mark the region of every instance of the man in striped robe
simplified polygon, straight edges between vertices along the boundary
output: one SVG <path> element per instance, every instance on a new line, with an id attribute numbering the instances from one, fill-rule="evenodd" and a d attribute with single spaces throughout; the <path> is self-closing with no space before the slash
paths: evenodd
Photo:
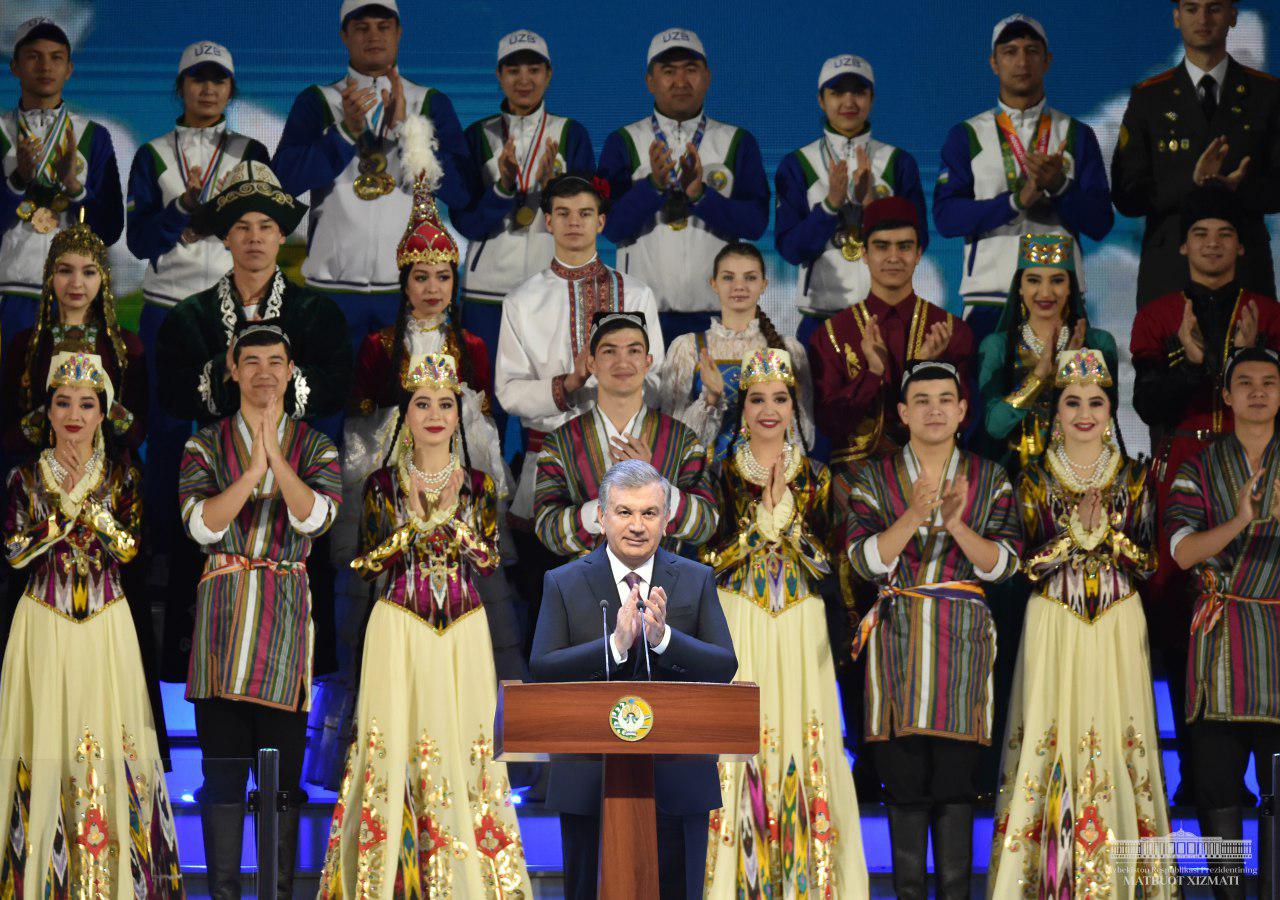
<path id="1" fill-rule="evenodd" d="M 1182 569 L 1193 569 L 1199 586 L 1192 620 L 1185 713 L 1195 769 L 1192 788 L 1203 835 L 1238 840 L 1242 838 L 1242 811 L 1238 799 L 1245 795 L 1244 778 L 1250 755 L 1254 757 L 1259 786 L 1264 795 L 1272 794 L 1271 757 L 1280 750 L 1280 534 L 1280 441 L 1275 428 L 1280 405 L 1280 352 L 1250 346 L 1234 352 L 1225 364 L 1223 398 L 1233 414 L 1232 432 L 1182 465 L 1172 483 L 1166 523 L 1171 555 Z M 1268 828 L 1259 828 L 1259 896 L 1269 897 L 1271 847 Z M 1236 866 L 1234 861 L 1208 860 L 1211 870 Z"/>
<path id="2" fill-rule="evenodd" d="M 280 896 L 291 896 L 302 790 L 300 785 L 309 705 L 313 631 L 307 563 L 313 540 L 332 525 L 341 493 L 338 453 L 327 436 L 284 413 L 286 391 L 296 373 L 288 338 L 278 323 L 261 321 L 243 325 L 232 344 L 230 372 L 239 389 L 240 405 L 236 413 L 200 430 L 186 444 L 180 472 L 180 507 L 185 528 L 207 556 L 196 596 L 196 621 L 191 650 L 186 697 L 193 702 L 204 777 L 200 805 L 212 897 L 238 897 L 248 763 L 263 747 L 280 750 L 279 784 L 288 797 L 281 819 L 279 849 Z"/>
<path id="3" fill-rule="evenodd" d="M 604 539 L 599 516 L 598 486 L 611 465 L 625 459 L 640 459 L 653 465 L 673 486 L 665 537 L 669 547 L 683 541 L 697 546 L 712 537 L 718 520 L 706 467 L 705 451 L 692 431 L 675 419 L 644 405 L 644 381 L 653 361 L 644 314 L 608 311 L 594 316 L 589 347 L 588 370 L 597 377 L 597 402 L 593 408 L 560 426 L 545 440 L 538 462 L 535 492 L 535 530 L 542 543 L 556 555 L 573 558 L 587 554 Z"/>
<path id="4" fill-rule="evenodd" d="M 969 897 L 973 813 L 982 748 L 991 742 L 995 626 L 985 601 L 983 584 L 1004 581 L 1016 571 L 1022 540 L 1013 488 L 1001 466 L 958 448 L 955 436 L 967 412 L 960 379 L 951 363 L 925 360 L 907 365 L 897 409 L 911 436 L 903 449 L 867 463 L 856 473 L 850 497 L 848 557 L 857 575 L 880 586 L 879 599 L 855 635 L 854 654 L 867 649 L 865 738 L 885 788 L 892 844 L 894 889 L 898 898 L 925 898 L 926 841 L 931 827 L 938 898 Z"/>

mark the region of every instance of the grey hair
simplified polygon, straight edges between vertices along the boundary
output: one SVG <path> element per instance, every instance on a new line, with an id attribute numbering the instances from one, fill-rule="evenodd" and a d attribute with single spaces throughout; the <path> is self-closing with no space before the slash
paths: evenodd
<path id="1" fill-rule="evenodd" d="M 599 501 L 603 511 L 608 509 L 610 492 L 616 488 L 629 490 L 643 487 L 653 484 L 660 484 L 663 492 L 663 516 L 670 507 L 673 489 L 669 481 L 655 468 L 649 463 L 638 459 L 628 459 L 616 463 L 606 473 L 599 484 Z"/>

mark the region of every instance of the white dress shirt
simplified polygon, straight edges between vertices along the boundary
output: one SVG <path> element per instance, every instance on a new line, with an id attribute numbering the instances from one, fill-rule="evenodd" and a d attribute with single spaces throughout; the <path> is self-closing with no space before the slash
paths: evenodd
<path id="1" fill-rule="evenodd" d="M 640 578 L 639 588 L 641 598 L 647 597 L 652 585 L 652 575 L 655 561 L 652 556 L 634 570 L 625 565 L 614 553 L 611 548 L 606 546 L 606 552 L 620 600 L 623 604 L 628 600 L 631 590 L 624 580 L 627 575 L 634 571 Z M 609 644 L 615 665 L 621 665 L 627 661 L 630 648 L 623 648 L 621 652 L 610 635 Z M 655 645 L 651 645 L 651 652 L 658 654 L 663 653 L 669 644 L 671 636 L 671 627 L 665 624 L 662 639 Z M 641 623 L 641 632 L 643 635 L 643 623 Z"/>
<path id="2" fill-rule="evenodd" d="M 1215 82 L 1214 89 L 1214 101 L 1220 101 L 1224 82 L 1230 58 L 1228 54 L 1210 70 L 1201 69 L 1184 57 L 1184 65 L 1198 94 L 1201 81 L 1205 75 L 1212 76 Z"/>

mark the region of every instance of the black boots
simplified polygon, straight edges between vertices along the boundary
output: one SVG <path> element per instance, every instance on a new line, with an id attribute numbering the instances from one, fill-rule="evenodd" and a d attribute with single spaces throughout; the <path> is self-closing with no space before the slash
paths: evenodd
<path id="1" fill-rule="evenodd" d="M 301 807 L 294 798 L 286 794 L 286 799 L 283 810 L 278 814 L 279 826 L 277 848 L 278 857 L 277 864 L 278 879 L 277 890 L 277 898 L 292 898 L 295 869 L 296 865 Z"/>
<path id="2" fill-rule="evenodd" d="M 211 900 L 240 900 L 242 882 L 241 857 L 244 829 L 245 803 L 203 803 L 199 806 L 201 819 L 207 869 L 208 888 Z"/>
<path id="3" fill-rule="evenodd" d="M 1218 837 L 1227 840 L 1241 840 L 1243 835 L 1242 811 L 1239 806 L 1218 808 L 1202 808 L 1197 811 L 1202 834 L 1205 838 Z M 1218 876 L 1212 889 L 1215 900 L 1245 900 L 1244 877 L 1240 869 L 1242 860 L 1206 860 L 1210 875 Z M 1224 883 L 1234 879 L 1234 884 Z"/>
<path id="4" fill-rule="evenodd" d="M 965 802 L 933 805 L 931 813 L 931 828 L 937 900 L 968 900 L 970 892 L 972 860 L 973 807 Z"/>
<path id="5" fill-rule="evenodd" d="M 929 807 L 918 805 L 890 805 L 886 806 L 890 832 L 893 864 L 892 879 L 895 896 L 900 900 L 926 900 L 926 856 L 929 827 Z"/>

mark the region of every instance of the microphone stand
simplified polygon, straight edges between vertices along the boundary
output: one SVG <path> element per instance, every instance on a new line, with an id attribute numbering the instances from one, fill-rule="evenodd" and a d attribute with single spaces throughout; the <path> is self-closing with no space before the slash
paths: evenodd
<path id="1" fill-rule="evenodd" d="M 609 675 L 610 648 L 609 633 L 607 623 L 607 613 L 608 601 L 602 598 L 599 602 L 602 620 L 602 632 L 604 639 L 604 670 L 606 683 L 610 680 Z"/>
<path id="2" fill-rule="evenodd" d="M 644 622 L 645 604 L 643 599 L 638 599 L 638 608 L 640 612 L 641 619 L 640 626 L 640 636 L 644 651 L 644 657 L 646 665 L 646 671 L 649 681 L 652 682 L 652 674 L 651 670 L 649 645 L 645 631 Z"/>

